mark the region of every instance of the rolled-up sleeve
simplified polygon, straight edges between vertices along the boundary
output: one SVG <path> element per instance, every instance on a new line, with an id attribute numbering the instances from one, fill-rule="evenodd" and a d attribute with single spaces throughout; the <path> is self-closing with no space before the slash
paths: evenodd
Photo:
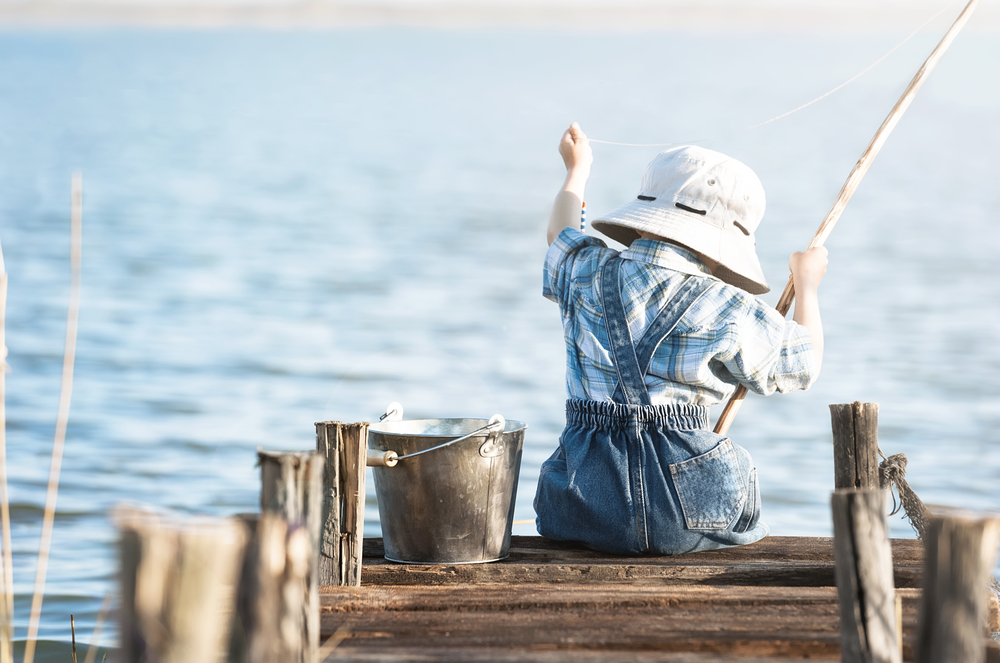
<path id="1" fill-rule="evenodd" d="M 741 312 L 729 320 L 732 342 L 726 355 L 719 358 L 735 379 L 753 392 L 763 395 L 768 395 L 775 392 L 784 393 L 800 389 L 808 389 L 816 378 L 815 361 L 810 334 L 806 328 L 793 321 L 786 320 L 775 310 L 755 298 L 748 296 L 742 300 Z"/>
<path id="2" fill-rule="evenodd" d="M 582 249 L 593 247 L 607 248 L 606 244 L 598 238 L 586 235 L 575 228 L 565 228 L 560 233 L 547 251 L 543 268 L 543 284 L 542 293 L 544 297 L 558 303 L 565 302 L 569 284 L 573 273 L 573 264 L 578 257 Z"/>

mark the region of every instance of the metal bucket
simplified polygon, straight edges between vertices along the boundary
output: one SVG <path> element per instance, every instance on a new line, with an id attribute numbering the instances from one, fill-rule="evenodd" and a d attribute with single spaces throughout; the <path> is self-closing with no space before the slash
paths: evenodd
<path id="1" fill-rule="evenodd" d="M 488 421 L 483 419 L 433 419 L 381 422 L 370 427 L 368 439 L 369 457 L 384 457 L 372 464 L 386 559 L 397 562 L 420 564 L 462 564 L 494 561 L 508 557 L 519 470 L 526 424 L 495 417 L 489 422 L 499 421 L 494 429 L 487 430 Z"/>

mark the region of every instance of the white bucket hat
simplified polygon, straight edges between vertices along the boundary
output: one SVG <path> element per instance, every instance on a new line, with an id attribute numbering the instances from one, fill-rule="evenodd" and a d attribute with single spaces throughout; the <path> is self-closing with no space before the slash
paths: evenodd
<path id="1" fill-rule="evenodd" d="M 647 166 L 637 198 L 592 222 L 593 228 L 627 246 L 640 236 L 637 231 L 648 232 L 680 244 L 720 264 L 712 273 L 722 280 L 756 295 L 770 291 L 755 251 L 755 232 L 765 211 L 765 194 L 759 179 L 746 165 L 721 153 L 694 146 L 684 146 L 662 151 Z"/>

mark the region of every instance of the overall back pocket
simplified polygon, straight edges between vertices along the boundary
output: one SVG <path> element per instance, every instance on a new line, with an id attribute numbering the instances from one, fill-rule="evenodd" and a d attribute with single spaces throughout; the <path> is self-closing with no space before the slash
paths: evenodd
<path id="1" fill-rule="evenodd" d="M 733 443 L 727 438 L 709 452 L 682 462 L 670 465 L 671 476 L 681 504 L 687 528 L 691 530 L 712 530 L 725 529 L 740 515 L 747 500 L 747 487 Z"/>

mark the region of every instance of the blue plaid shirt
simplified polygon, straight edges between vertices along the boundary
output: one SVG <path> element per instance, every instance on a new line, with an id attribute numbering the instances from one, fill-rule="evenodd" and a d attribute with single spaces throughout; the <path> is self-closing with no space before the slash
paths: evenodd
<path id="1" fill-rule="evenodd" d="M 689 275 L 714 280 L 716 284 L 701 297 L 654 353 L 644 381 L 653 404 L 686 403 L 709 406 L 729 398 L 738 382 L 760 395 L 808 388 L 815 377 L 812 343 L 806 327 L 784 319 L 777 311 L 746 292 L 714 278 L 693 253 L 670 243 L 640 238 L 622 253 L 622 299 L 634 344 Z M 547 251 L 543 273 L 543 295 L 559 304 L 563 322 L 567 351 L 567 390 L 571 398 L 610 401 L 618 383 L 600 301 L 599 278 L 601 267 L 617 253 L 600 240 L 571 228 L 564 229 Z"/>

